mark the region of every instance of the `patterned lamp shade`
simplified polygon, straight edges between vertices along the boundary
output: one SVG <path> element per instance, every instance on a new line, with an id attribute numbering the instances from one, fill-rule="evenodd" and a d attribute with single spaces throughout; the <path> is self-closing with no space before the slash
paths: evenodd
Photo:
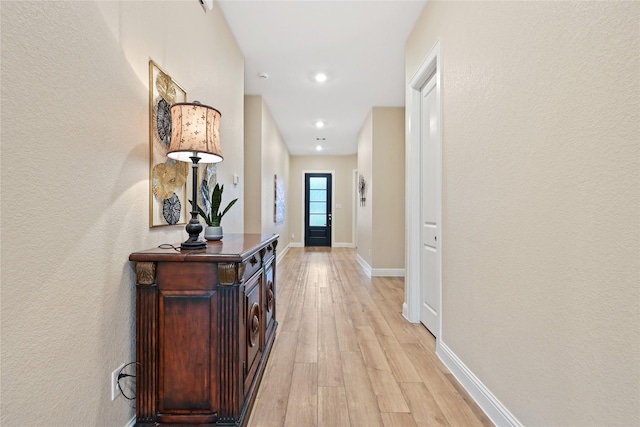
<path id="1" fill-rule="evenodd" d="M 217 109 L 196 102 L 191 103 L 176 103 L 171 106 L 172 130 L 171 142 L 167 156 L 173 159 L 186 162 L 191 162 L 191 157 L 195 155 L 200 158 L 199 163 L 217 163 L 223 160 L 220 144 L 220 124 L 221 114 Z"/>

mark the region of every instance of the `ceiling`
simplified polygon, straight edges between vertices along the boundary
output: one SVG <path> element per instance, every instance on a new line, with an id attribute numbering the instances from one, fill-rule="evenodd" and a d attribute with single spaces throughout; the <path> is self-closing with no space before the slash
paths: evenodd
<path id="1" fill-rule="evenodd" d="M 343 155 L 357 153 L 357 135 L 373 106 L 404 106 L 404 45 L 426 1 L 421 0 L 405 1 L 397 0 L 375 1 L 344 0 L 340 1 L 254 1 L 220 0 L 219 4 L 245 57 L 245 95 L 262 95 L 292 155 Z M 317 83 L 313 77 L 319 71 L 329 76 L 325 83 Z M 314 124 L 321 119 L 326 125 L 319 130 Z M 258 74 L 268 74 L 267 79 Z M 322 151 L 315 149 L 320 144 Z"/>

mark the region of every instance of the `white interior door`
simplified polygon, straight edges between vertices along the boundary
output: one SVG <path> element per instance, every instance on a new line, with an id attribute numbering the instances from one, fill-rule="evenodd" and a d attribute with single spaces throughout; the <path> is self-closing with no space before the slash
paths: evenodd
<path id="1" fill-rule="evenodd" d="M 436 94 L 436 79 L 433 75 L 421 89 L 421 183 L 421 223 L 422 227 L 421 238 L 421 299 L 420 320 L 434 336 L 438 337 L 439 330 L 440 296 L 440 266 L 439 262 L 440 240 L 440 225 L 438 221 L 438 211 L 439 159 L 439 107 Z"/>

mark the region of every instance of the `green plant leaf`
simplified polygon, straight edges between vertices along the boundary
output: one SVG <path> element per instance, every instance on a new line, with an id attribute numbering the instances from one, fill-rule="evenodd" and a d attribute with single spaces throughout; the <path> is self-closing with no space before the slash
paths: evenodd
<path id="1" fill-rule="evenodd" d="M 217 182 L 212 192 L 210 200 L 211 202 L 210 211 L 210 215 L 207 219 L 207 224 L 210 226 L 219 226 L 222 218 L 231 207 L 235 204 L 238 199 L 235 199 L 228 204 L 222 213 L 220 211 L 220 207 L 222 199 L 222 194 L 224 190 L 224 185 L 221 185 Z"/>
<path id="2" fill-rule="evenodd" d="M 222 218 L 232 206 L 236 203 L 238 199 L 237 198 L 235 199 L 229 203 L 220 216 Z"/>
<path id="3" fill-rule="evenodd" d="M 220 216 L 219 211 L 220 206 L 222 197 L 223 190 L 223 186 L 220 186 L 217 182 L 212 192 L 211 201 L 211 213 L 212 217 Z"/>
<path id="4" fill-rule="evenodd" d="M 211 218 L 207 215 L 206 214 L 203 209 L 199 206 L 198 207 L 198 211 L 199 215 L 203 217 L 203 218 L 207 224 L 207 225 L 212 226 L 211 222 L 212 222 Z"/>
<path id="5" fill-rule="evenodd" d="M 211 218 L 208 216 L 200 206 L 197 206 L 197 209 L 198 213 L 204 220 L 207 225 L 212 226 L 211 222 L 212 222 Z M 188 200 L 191 205 L 191 206 L 193 210 L 194 204 L 192 200 Z"/>

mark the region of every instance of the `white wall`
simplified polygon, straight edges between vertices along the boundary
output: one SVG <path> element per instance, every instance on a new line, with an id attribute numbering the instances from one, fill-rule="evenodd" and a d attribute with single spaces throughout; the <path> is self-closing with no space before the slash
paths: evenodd
<path id="1" fill-rule="evenodd" d="M 407 43 L 406 74 L 407 83 L 439 38 L 442 46 L 443 250 L 442 340 L 485 386 L 524 425 L 570 426 L 637 425 L 640 419 L 640 72 L 640 2 L 480 2 L 428 2 Z"/>
<path id="2" fill-rule="evenodd" d="M 178 243 L 186 238 L 183 226 L 149 229 L 149 183 L 148 62 L 151 57 L 187 90 L 189 100 L 197 99 L 222 111 L 221 139 L 225 161 L 219 165 L 218 179 L 225 184 L 225 197 L 242 197 L 243 189 L 230 184 L 232 173 L 243 174 L 243 57 L 218 7 L 206 15 L 197 2 L 1 2 L 2 62 L 2 158 L 1 181 L 2 210 L 1 327 L 1 425 L 6 426 L 46 425 L 69 426 L 124 426 L 134 414 L 129 400 L 110 401 L 110 374 L 119 364 L 135 360 L 135 303 L 133 266 L 128 260 L 129 253 L 164 243 Z M 243 231 L 243 199 L 234 208 L 236 216 L 224 219 L 226 232 Z"/>

